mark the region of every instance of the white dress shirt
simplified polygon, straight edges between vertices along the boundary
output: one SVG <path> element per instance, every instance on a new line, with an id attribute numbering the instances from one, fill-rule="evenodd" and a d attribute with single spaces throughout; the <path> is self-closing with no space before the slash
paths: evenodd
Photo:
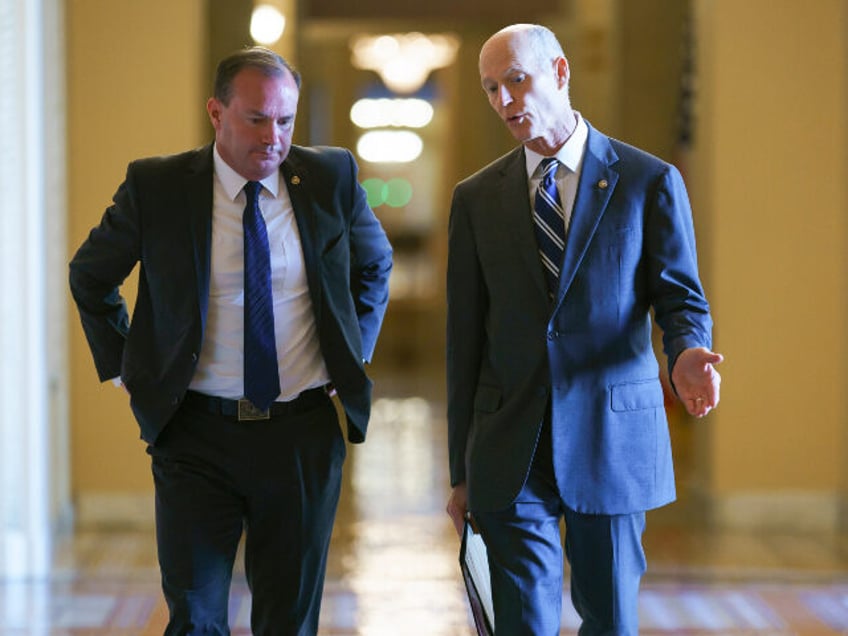
<path id="1" fill-rule="evenodd" d="M 197 369 L 189 388 L 200 393 L 234 399 L 243 398 L 243 377 L 244 275 L 242 218 L 247 198 L 243 190 L 246 181 L 223 160 L 215 146 L 214 163 L 210 290 L 206 324 Z M 297 223 L 288 191 L 278 171 L 261 181 L 259 204 L 266 226 L 269 241 L 276 344 L 279 366 L 281 393 L 276 400 L 289 401 L 306 389 L 324 386 L 330 379 L 320 349 Z"/>
<path id="2" fill-rule="evenodd" d="M 575 111 L 577 122 L 576 128 L 555 156 L 560 163 L 555 176 L 565 216 L 564 220 L 567 233 L 575 199 L 588 135 L 588 127 L 579 112 Z M 538 171 L 540 164 L 545 157 L 525 147 L 525 154 L 530 196 L 530 206 L 531 212 L 535 205 L 535 196 L 542 176 Z"/>

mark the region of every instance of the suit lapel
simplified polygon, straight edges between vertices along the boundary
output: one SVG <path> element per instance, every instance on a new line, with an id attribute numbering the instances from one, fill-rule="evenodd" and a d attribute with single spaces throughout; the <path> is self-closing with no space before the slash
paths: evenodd
<path id="1" fill-rule="evenodd" d="M 190 163 L 186 175 L 185 186 L 186 200 L 185 204 L 189 214 L 192 245 L 194 253 L 194 260 L 201 327 L 205 330 L 209 296 L 211 261 L 212 212 L 213 204 L 213 173 L 212 144 L 199 151 Z"/>
<path id="2" fill-rule="evenodd" d="M 561 303 L 571 284 L 615 189 L 620 174 L 611 166 L 618 160 L 617 156 L 609 143 L 609 139 L 589 126 L 589 133 L 579 182 L 567 236 L 563 263 L 561 268 L 557 304 Z"/>
<path id="3" fill-rule="evenodd" d="M 501 218 L 493 218 L 492 222 L 499 231 L 508 232 L 517 253 L 526 266 L 533 284 L 543 298 L 547 298 L 548 294 L 547 287 L 539 255 L 530 206 L 529 191 L 527 179 L 525 155 L 522 146 L 506 158 L 501 170 L 501 178 L 493 192 Z"/>
<path id="4" fill-rule="evenodd" d="M 311 189 L 315 187 L 312 176 L 309 171 L 297 157 L 295 148 L 292 148 L 288 156 L 281 167 L 283 185 L 287 188 L 292 205 L 300 237 L 300 242 L 303 254 L 309 290 L 316 318 L 320 318 L 321 305 L 320 258 L 317 247 L 320 243 L 315 220 L 316 216 L 312 211 L 312 198 L 310 194 Z"/>

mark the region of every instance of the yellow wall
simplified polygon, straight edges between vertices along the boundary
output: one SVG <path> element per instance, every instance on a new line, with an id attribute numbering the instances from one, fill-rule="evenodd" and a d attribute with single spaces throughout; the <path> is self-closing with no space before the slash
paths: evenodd
<path id="1" fill-rule="evenodd" d="M 846 247 L 848 106 L 846 45 L 848 6 L 843 0 L 747 0 L 743 2 L 696 0 L 699 51 L 697 131 L 693 181 L 702 261 L 707 263 L 704 275 L 714 303 L 717 349 L 726 354 L 721 408 L 702 424 L 704 483 L 720 518 L 730 522 L 746 522 L 740 515 L 775 514 L 778 507 L 827 522 L 837 512 L 846 447 L 845 387 L 846 383 Z"/>
<path id="2" fill-rule="evenodd" d="M 109 0 L 69 0 L 66 12 L 67 24 L 69 235 L 69 248 L 71 255 L 99 219 L 124 175 L 127 163 L 136 157 L 180 151 L 203 143 L 207 74 L 203 55 L 206 29 L 202 0 L 146 0 L 140 3 Z M 151 491 L 148 461 L 124 393 L 110 384 L 100 385 L 74 309 L 70 326 L 72 387 L 71 428 L 73 493 L 83 506 L 105 495 Z M 132 303 L 136 287 L 130 283 L 125 294 Z"/>

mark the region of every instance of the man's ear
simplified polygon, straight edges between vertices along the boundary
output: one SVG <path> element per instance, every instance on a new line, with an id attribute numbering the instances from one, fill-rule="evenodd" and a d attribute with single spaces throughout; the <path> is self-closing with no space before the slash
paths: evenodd
<path id="1" fill-rule="evenodd" d="M 555 59 L 554 64 L 558 86 L 561 88 L 567 86 L 570 78 L 570 70 L 568 62 L 566 58 L 561 56 Z"/>
<path id="2" fill-rule="evenodd" d="M 210 97 L 207 102 L 206 107 L 210 120 L 214 128 L 217 130 L 220 124 L 220 117 L 222 105 L 216 98 Z"/>

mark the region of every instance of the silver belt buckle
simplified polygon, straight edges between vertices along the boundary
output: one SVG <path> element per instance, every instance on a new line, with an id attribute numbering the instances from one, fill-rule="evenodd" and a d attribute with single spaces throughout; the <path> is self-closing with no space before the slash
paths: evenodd
<path id="1" fill-rule="evenodd" d="M 270 413 L 269 409 L 263 410 L 258 409 L 249 399 L 240 399 L 238 402 L 238 420 L 243 421 L 270 420 Z"/>

